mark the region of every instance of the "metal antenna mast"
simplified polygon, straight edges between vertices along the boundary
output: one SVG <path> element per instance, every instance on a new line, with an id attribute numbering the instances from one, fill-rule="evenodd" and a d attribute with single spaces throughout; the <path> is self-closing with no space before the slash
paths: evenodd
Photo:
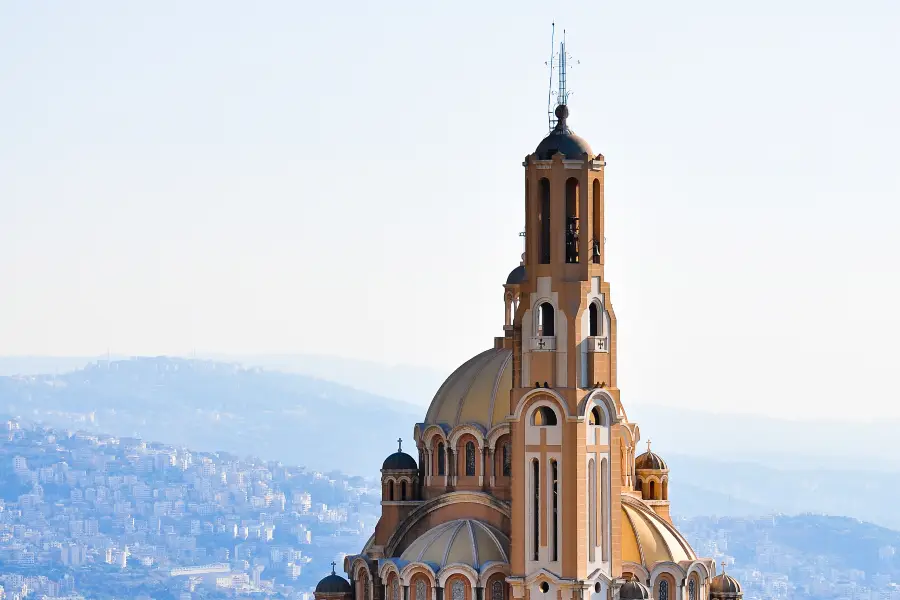
<path id="1" fill-rule="evenodd" d="M 553 101 L 553 78 L 555 58 L 554 47 L 555 49 L 555 22 L 552 23 L 551 42 L 551 53 L 549 61 L 546 63 L 549 67 L 548 107 L 548 114 L 549 130 L 552 131 L 556 125 L 555 108 Z"/>
<path id="2" fill-rule="evenodd" d="M 566 32 L 563 30 L 563 37 L 559 47 L 559 52 L 552 52 L 555 45 L 555 23 L 552 23 L 551 52 L 550 60 L 546 63 L 549 67 L 549 75 L 550 79 L 548 97 L 548 120 L 550 132 L 556 127 L 557 121 L 555 110 L 558 105 L 567 104 L 570 93 L 567 88 L 567 69 L 570 57 L 566 51 Z M 558 71 L 558 89 L 554 93 L 554 71 Z M 573 63 L 578 65 L 580 60 Z M 554 102 L 554 95 L 557 100 Z"/>

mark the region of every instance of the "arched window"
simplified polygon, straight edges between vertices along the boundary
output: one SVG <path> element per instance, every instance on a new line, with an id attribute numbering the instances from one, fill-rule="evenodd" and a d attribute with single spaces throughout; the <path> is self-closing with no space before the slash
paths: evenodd
<path id="1" fill-rule="evenodd" d="M 502 468 L 502 476 L 511 476 L 511 448 L 509 442 L 504 442 L 501 448 Z"/>
<path id="2" fill-rule="evenodd" d="M 533 551 L 533 560 L 538 560 L 539 554 L 540 510 L 540 469 L 538 460 L 534 459 L 532 462 L 533 493 L 532 498 L 532 512 L 533 516 L 532 529 Z"/>
<path id="3" fill-rule="evenodd" d="M 465 585 L 461 579 L 455 579 L 451 586 L 451 600 L 465 600 Z"/>
<path id="4" fill-rule="evenodd" d="M 595 179 L 593 183 L 592 200 L 593 209 L 592 210 L 593 236 L 593 247 L 591 251 L 594 263 L 599 263 L 601 259 L 600 256 L 600 250 L 602 242 L 603 232 L 602 234 L 603 222 L 602 195 L 601 186 L 599 180 Z"/>
<path id="5" fill-rule="evenodd" d="M 669 600 L 669 585 L 667 579 L 661 579 L 659 587 L 659 596 L 657 600 Z"/>
<path id="6" fill-rule="evenodd" d="M 589 561 L 593 562 L 595 559 L 595 549 L 597 545 L 596 541 L 597 525 L 596 520 L 597 516 L 595 460 L 590 459 L 588 465 L 588 472 L 589 522 L 588 541 Z"/>
<path id="7" fill-rule="evenodd" d="M 599 313 L 598 309 L 597 304 L 592 302 L 589 306 L 589 336 L 599 336 Z"/>
<path id="8" fill-rule="evenodd" d="M 550 184 L 548 179 L 542 178 L 539 184 L 539 196 L 538 200 L 539 204 L 538 220 L 539 228 L 539 240 L 538 253 L 540 264 L 549 264 L 551 256 L 550 239 Z"/>
<path id="9" fill-rule="evenodd" d="M 565 235 L 566 263 L 579 263 L 579 258 L 578 245 L 579 239 L 579 181 L 575 178 L 569 178 L 566 182 L 566 212 Z"/>
<path id="10" fill-rule="evenodd" d="M 649 485 L 649 499 L 653 500 L 657 499 L 656 497 L 655 482 L 650 480 Z"/>
<path id="11" fill-rule="evenodd" d="M 494 580 L 491 586 L 491 596 L 490 600 L 505 600 L 504 587 L 503 581 L 498 580 Z"/>
<path id="12" fill-rule="evenodd" d="M 601 410 L 598 406 L 594 406 L 591 411 L 589 419 L 590 425 L 596 426 L 600 426 L 604 425 L 603 414 Z"/>
<path id="13" fill-rule="evenodd" d="M 391 479 L 391 481 L 388 481 L 388 497 L 389 501 L 393 501 L 394 499 L 394 483 Z"/>
<path id="14" fill-rule="evenodd" d="M 558 561 L 558 521 L 559 497 L 558 464 L 556 460 L 550 460 L 551 476 L 551 482 L 552 504 L 551 508 L 552 546 L 552 561 Z"/>
<path id="15" fill-rule="evenodd" d="M 696 600 L 696 586 L 695 582 L 692 577 L 688 582 L 688 600 Z"/>
<path id="16" fill-rule="evenodd" d="M 442 476 L 446 474 L 446 455 L 444 445 L 441 441 L 438 445 L 437 453 L 438 469 L 438 475 Z"/>
<path id="17" fill-rule="evenodd" d="M 536 426 L 553 426 L 557 425 L 557 418 L 554 410 L 546 406 L 541 406 L 534 411 L 532 419 L 532 424 Z"/>
<path id="18" fill-rule="evenodd" d="M 407 499 L 407 482 L 405 481 L 401 481 L 400 486 L 400 500 L 402 501 L 406 501 Z"/>
<path id="19" fill-rule="evenodd" d="M 601 460 L 600 487 L 601 509 L 600 544 L 602 551 L 602 558 L 605 562 L 609 560 L 609 547 L 606 528 L 611 521 L 610 510 L 610 477 L 607 457 Z"/>
<path id="20" fill-rule="evenodd" d="M 538 335 L 544 337 L 551 337 L 555 335 L 555 318 L 553 306 L 548 302 L 544 302 L 539 306 L 538 315 Z"/>
<path id="21" fill-rule="evenodd" d="M 465 472 L 466 476 L 474 476 L 476 473 L 476 457 L 475 444 L 470 441 L 465 444 Z"/>
<path id="22" fill-rule="evenodd" d="M 371 596 L 370 593 L 370 583 L 367 575 L 364 580 L 363 591 L 363 600 L 370 600 Z"/>
<path id="23" fill-rule="evenodd" d="M 662 483 L 662 500 L 668 500 L 668 481 L 666 478 Z"/>
<path id="24" fill-rule="evenodd" d="M 428 600 L 427 595 L 427 589 L 425 579 L 421 577 L 416 581 L 415 590 L 415 600 Z"/>
<path id="25" fill-rule="evenodd" d="M 391 590 L 391 595 L 394 600 L 402 600 L 402 597 L 400 593 L 400 588 L 398 579 L 395 575 L 392 580 Z"/>

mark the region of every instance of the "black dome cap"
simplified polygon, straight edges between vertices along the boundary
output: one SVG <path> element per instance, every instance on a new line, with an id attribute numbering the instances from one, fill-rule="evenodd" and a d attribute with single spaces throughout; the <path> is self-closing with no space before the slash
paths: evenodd
<path id="1" fill-rule="evenodd" d="M 383 463 L 382 470 L 417 470 L 418 466 L 416 460 L 411 456 L 402 451 L 402 441 L 398 439 L 398 451 L 387 457 Z"/>
<path id="2" fill-rule="evenodd" d="M 352 589 L 350 583 L 344 578 L 335 573 L 335 567 L 336 563 L 332 562 L 332 573 L 319 581 L 315 589 L 315 593 L 338 594 L 352 594 Z"/>
<path id="3" fill-rule="evenodd" d="M 565 104 L 557 106 L 555 113 L 558 120 L 555 127 L 539 144 L 535 151 L 538 160 L 549 160 L 557 153 L 562 153 L 566 159 L 582 159 L 585 152 L 593 159 L 593 153 L 587 141 L 575 134 L 567 125 L 568 109 Z"/>

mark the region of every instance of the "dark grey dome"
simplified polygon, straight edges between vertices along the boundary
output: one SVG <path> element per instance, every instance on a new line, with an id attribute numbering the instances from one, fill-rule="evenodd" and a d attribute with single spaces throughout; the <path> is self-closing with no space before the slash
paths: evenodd
<path id="1" fill-rule="evenodd" d="M 620 587 L 620 600 L 647 600 L 651 597 L 648 588 L 636 580 L 631 579 Z"/>
<path id="2" fill-rule="evenodd" d="M 320 580 L 315 589 L 315 593 L 342 594 L 352 594 L 352 589 L 350 583 L 342 577 L 333 573 Z"/>
<path id="3" fill-rule="evenodd" d="M 520 265 L 512 270 L 508 276 L 506 283 L 508 285 L 517 285 L 521 283 L 525 278 L 525 269 L 524 265 Z"/>
<path id="4" fill-rule="evenodd" d="M 558 121 L 556 127 L 539 144 L 535 151 L 538 160 L 549 160 L 557 153 L 562 153 L 566 159 L 581 159 L 586 152 L 593 159 L 593 153 L 587 141 L 575 134 L 567 125 L 568 109 L 565 105 L 559 105 L 556 110 L 556 114 Z"/>
<path id="5" fill-rule="evenodd" d="M 387 457 L 383 463 L 382 470 L 417 470 L 418 466 L 416 460 L 411 456 L 402 451 L 402 441 L 398 439 L 398 450 L 394 453 Z"/>

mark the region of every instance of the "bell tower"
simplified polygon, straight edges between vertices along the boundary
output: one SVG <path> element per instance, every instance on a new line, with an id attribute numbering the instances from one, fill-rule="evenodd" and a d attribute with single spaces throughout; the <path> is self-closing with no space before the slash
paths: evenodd
<path id="1" fill-rule="evenodd" d="M 621 526 L 622 463 L 619 394 L 616 385 L 615 319 L 604 274 L 604 156 L 593 153 L 589 145 L 569 127 L 569 108 L 563 102 L 554 109 L 553 129 L 525 160 L 525 238 L 524 273 L 518 284 L 518 301 L 507 338 L 512 337 L 513 385 L 510 395 L 510 426 L 513 447 L 511 565 L 510 584 L 513 598 L 560 600 L 605 600 L 612 597 L 613 580 L 622 569 L 616 552 Z"/>

